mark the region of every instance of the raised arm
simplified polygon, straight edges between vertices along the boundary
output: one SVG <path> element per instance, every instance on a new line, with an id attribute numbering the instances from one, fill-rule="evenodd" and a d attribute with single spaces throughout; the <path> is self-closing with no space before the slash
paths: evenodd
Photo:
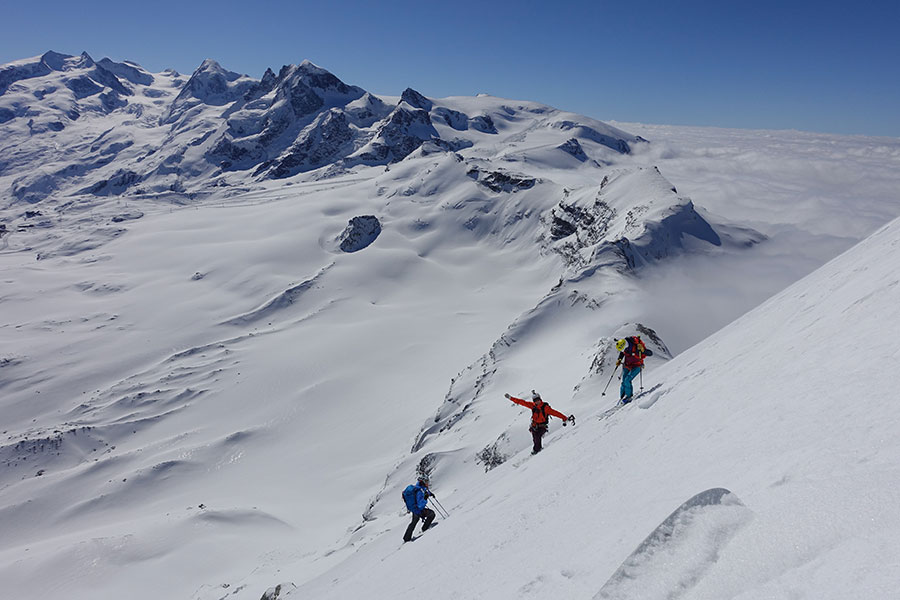
<path id="1" fill-rule="evenodd" d="M 534 403 L 519 398 L 513 397 L 508 393 L 504 396 L 514 403 L 518 404 L 527 408 L 532 409 L 534 408 Z"/>

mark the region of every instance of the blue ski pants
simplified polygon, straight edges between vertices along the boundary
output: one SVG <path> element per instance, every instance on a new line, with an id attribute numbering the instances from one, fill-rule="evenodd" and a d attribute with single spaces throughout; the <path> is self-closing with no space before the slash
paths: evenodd
<path id="1" fill-rule="evenodd" d="M 629 398 L 633 396 L 633 380 L 637 377 L 641 370 L 641 367 L 629 368 L 623 366 L 622 380 L 620 390 L 620 399 L 627 397 Z"/>

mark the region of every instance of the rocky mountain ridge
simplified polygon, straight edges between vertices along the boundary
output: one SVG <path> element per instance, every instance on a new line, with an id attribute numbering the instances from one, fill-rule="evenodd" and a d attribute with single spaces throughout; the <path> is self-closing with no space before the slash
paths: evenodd
<path id="1" fill-rule="evenodd" d="M 36 204 L 52 196 L 128 194 L 134 196 L 172 192 L 194 195 L 229 187 L 323 171 L 314 176 L 332 176 L 356 167 L 398 163 L 428 141 L 446 152 L 456 151 L 502 136 L 496 121 L 519 117 L 519 111 L 506 106 L 497 113 L 491 101 L 480 110 L 466 112 L 450 103 L 431 100 L 409 87 L 398 99 L 380 98 L 347 83 L 309 61 L 282 67 L 276 75 L 270 68 L 259 80 L 227 70 L 213 60 L 205 60 L 188 79 L 172 71 L 152 75 L 134 62 L 94 61 L 86 52 L 77 57 L 52 52 L 0 67 L 0 124 L 5 142 L 0 147 L 0 186 L 11 192 L 13 202 Z M 553 121 L 545 118 L 535 121 L 535 127 L 566 132 L 564 150 L 583 160 L 579 135 L 615 153 L 625 153 L 640 139 L 609 127 L 575 123 L 566 119 Z M 553 109 L 528 107 L 531 112 L 554 115 Z"/>

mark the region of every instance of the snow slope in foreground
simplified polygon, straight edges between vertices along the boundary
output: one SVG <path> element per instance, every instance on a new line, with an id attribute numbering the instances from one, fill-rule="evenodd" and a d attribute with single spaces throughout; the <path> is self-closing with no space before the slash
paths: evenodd
<path id="1" fill-rule="evenodd" d="M 659 388 L 603 421 L 585 413 L 575 429 L 551 434 L 546 452 L 532 458 L 525 453 L 474 480 L 441 486 L 454 475 L 442 472 L 433 487 L 452 517 L 411 545 L 400 544 L 405 517 L 398 508 L 389 533 L 361 546 L 347 561 L 286 597 L 290 598 L 386 598 L 421 595 L 433 598 L 593 598 L 637 546 L 679 505 L 702 490 L 721 486 L 732 491 L 747 509 L 728 505 L 699 512 L 664 549 L 666 569 L 636 570 L 642 598 L 893 598 L 900 573 L 895 557 L 900 555 L 900 406 L 895 402 L 900 343 L 894 333 L 900 320 L 900 221 L 894 221 L 863 242 L 671 362 L 647 374 L 645 384 Z"/>

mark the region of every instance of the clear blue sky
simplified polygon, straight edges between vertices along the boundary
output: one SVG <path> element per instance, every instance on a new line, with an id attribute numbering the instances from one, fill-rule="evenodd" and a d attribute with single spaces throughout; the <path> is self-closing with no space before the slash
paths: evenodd
<path id="1" fill-rule="evenodd" d="M 170 67 L 189 74 L 206 58 L 214 58 L 226 68 L 259 78 L 266 69 L 310 59 L 347 82 L 381 94 L 397 95 L 409 86 L 431 97 L 485 93 L 516 99 L 534 100 L 604 120 L 900 136 L 900 4 L 894 0 L 845 2 L 745 0 L 493 1 L 418 2 L 304 1 L 159 1 L 140 3 L 89 0 L 25 2 L 20 0 L 7 5 L 0 20 L 0 64 L 52 50 L 75 55 L 85 50 L 95 58 L 130 59 L 155 72 Z"/>

